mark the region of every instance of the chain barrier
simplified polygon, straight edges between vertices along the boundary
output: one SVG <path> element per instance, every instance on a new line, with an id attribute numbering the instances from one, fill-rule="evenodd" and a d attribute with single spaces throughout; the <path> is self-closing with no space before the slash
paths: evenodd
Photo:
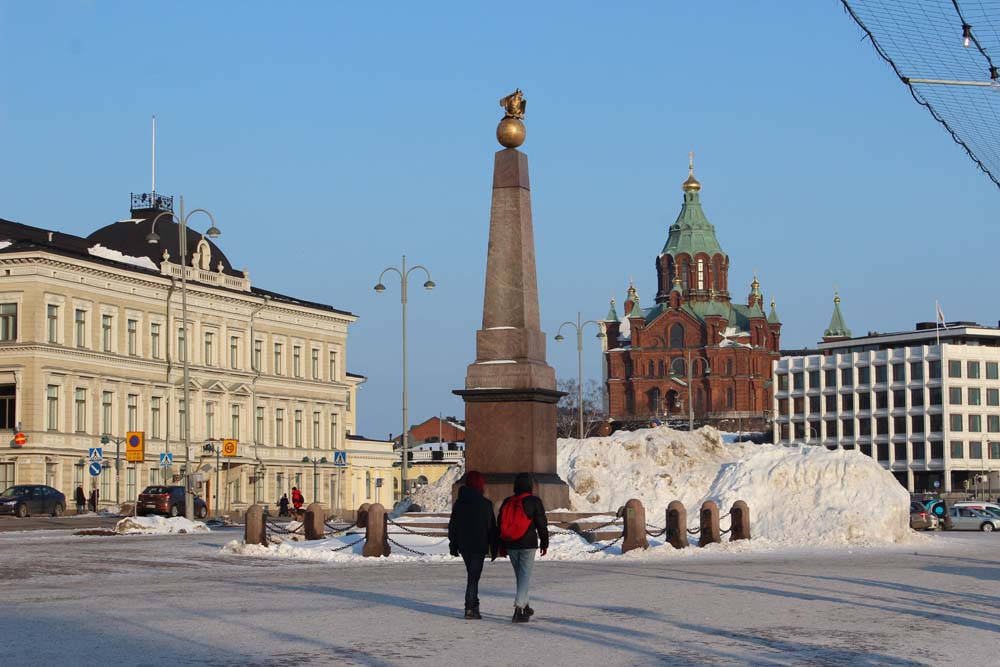
<path id="1" fill-rule="evenodd" d="M 650 537 L 659 537 L 665 534 L 667 528 L 663 528 L 655 531 L 651 531 L 646 528 L 646 535 Z"/>
<path id="2" fill-rule="evenodd" d="M 332 531 L 331 533 L 325 533 L 328 535 L 334 535 L 337 533 L 343 533 L 357 526 L 357 522 L 352 523 L 344 527 L 339 527 L 332 525 L 329 521 L 324 521 L 324 525 Z"/>
<path id="3" fill-rule="evenodd" d="M 686 529 L 686 530 L 688 534 L 692 535 L 700 533 L 700 526 L 699 528 L 691 530 L 690 528 Z"/>
<path id="4" fill-rule="evenodd" d="M 361 538 L 351 543 L 344 545 L 340 547 L 329 549 L 332 551 L 342 551 L 361 543 L 365 541 L 365 537 L 361 537 Z"/>
<path id="5" fill-rule="evenodd" d="M 434 533 L 416 531 L 396 522 L 391 519 L 388 519 L 388 523 L 406 532 L 411 534 L 425 537 L 438 538 L 445 537 L 440 532 Z"/>
<path id="6" fill-rule="evenodd" d="M 304 534 L 304 525 L 300 525 L 297 529 L 289 530 L 279 525 L 272 522 L 266 521 L 265 523 L 266 527 L 270 528 L 273 532 L 277 532 L 283 534 Z"/>
<path id="7" fill-rule="evenodd" d="M 617 538 L 609 543 L 587 551 L 587 553 L 596 553 L 604 551 L 615 545 L 623 539 L 624 535 Z"/>
<path id="8" fill-rule="evenodd" d="M 409 547 L 403 545 L 390 538 L 387 536 L 386 538 L 389 543 L 399 548 L 417 555 L 426 556 L 430 554 L 428 554 Z"/>
<path id="9" fill-rule="evenodd" d="M 731 529 L 728 529 L 720 531 L 720 538 L 722 535 L 726 535 L 726 534 L 731 532 Z"/>
<path id="10" fill-rule="evenodd" d="M 617 517 L 611 521 L 601 525 L 592 528 L 586 529 L 582 529 L 578 532 L 583 533 L 592 533 L 597 532 L 614 524 L 621 520 L 621 517 Z"/>

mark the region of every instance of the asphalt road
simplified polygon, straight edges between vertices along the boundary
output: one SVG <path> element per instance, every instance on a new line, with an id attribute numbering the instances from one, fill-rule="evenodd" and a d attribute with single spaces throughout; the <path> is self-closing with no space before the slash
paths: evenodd
<path id="1" fill-rule="evenodd" d="M 91 514 L 76 516 L 66 516 L 57 518 L 48 516 L 31 516 L 24 518 L 18 518 L 11 516 L 0 516 L 0 533 L 22 531 L 53 530 L 76 530 L 84 528 L 105 527 L 113 527 L 121 517 L 110 517 Z"/>
<path id="2" fill-rule="evenodd" d="M 15 665 L 215 665 L 234 667 L 329 665 L 405 666 L 446 665 L 541 665 L 545 667 L 599 665 L 891 665 L 995 664 L 1000 626 L 1000 535 L 941 533 L 907 548 L 709 553 L 691 549 L 668 561 L 537 562 L 532 597 L 538 615 L 526 626 L 510 624 L 513 581 L 507 562 L 487 563 L 481 589 L 483 621 L 461 620 L 464 571 L 460 563 L 404 564 L 369 559 L 348 565 L 242 557 L 221 553 L 219 546 L 242 535 L 237 527 L 207 534 L 153 537 L 76 537 L 54 531 L 0 535 L 0 589 L 4 608 L 3 663 Z"/>

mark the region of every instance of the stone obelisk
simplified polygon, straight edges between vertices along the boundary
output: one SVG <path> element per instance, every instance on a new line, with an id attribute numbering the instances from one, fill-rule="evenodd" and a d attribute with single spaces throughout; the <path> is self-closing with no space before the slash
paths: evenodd
<path id="1" fill-rule="evenodd" d="M 463 397 L 466 409 L 466 470 L 478 470 L 486 476 L 486 494 L 496 505 L 511 493 L 514 476 L 520 472 L 534 473 L 535 491 L 548 509 L 569 508 L 568 486 L 558 476 L 556 464 L 556 404 L 563 393 L 556 390 L 555 372 L 546 362 L 545 336 L 540 329 L 538 296 L 527 156 L 516 149 L 525 139 L 523 119 L 525 103 L 520 89 L 500 101 L 506 112 L 497 129 L 497 139 L 504 148 L 495 154 L 482 328 L 476 334 L 476 361 L 468 366 L 465 389 L 453 392 Z"/>

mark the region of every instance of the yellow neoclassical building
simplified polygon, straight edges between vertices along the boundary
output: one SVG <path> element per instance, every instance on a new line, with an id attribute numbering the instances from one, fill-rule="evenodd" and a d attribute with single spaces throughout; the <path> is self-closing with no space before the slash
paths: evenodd
<path id="1" fill-rule="evenodd" d="M 240 509 L 255 501 L 273 505 L 296 485 L 308 502 L 318 501 L 334 509 L 351 509 L 363 502 L 374 502 L 380 490 L 372 480 L 392 480 L 393 444 L 356 435 L 357 388 L 366 378 L 346 371 L 348 330 L 357 317 L 350 312 L 253 287 L 247 271 L 236 270 L 214 242 L 189 228 L 187 235 L 187 263 L 180 264 L 180 229 L 170 215 L 173 199 L 159 195 L 132 195 L 131 217 L 106 226 L 84 238 L 0 219 L 0 427 L 7 435 L 0 450 L 0 489 L 15 483 L 49 484 L 65 493 L 70 504 L 76 485 L 98 489 L 103 503 L 130 502 L 147 484 L 181 481 L 188 473 L 211 507 Z M 126 463 L 122 440 L 129 431 L 145 432 L 145 454 L 142 462 Z M 216 488 L 216 455 L 204 447 L 231 438 L 239 441 L 237 456 L 224 458 Z M 99 476 L 90 476 L 86 457 L 90 448 L 103 446 L 104 466 Z M 187 280 L 187 336 L 182 317 L 181 272 Z M 183 368 L 188 361 L 190 406 L 183 402 Z M 190 451 L 183 447 L 184 422 L 190 419 Z M 160 453 L 172 453 L 173 466 L 161 466 Z M 23 446 L 14 441 L 18 431 L 27 438 Z"/>

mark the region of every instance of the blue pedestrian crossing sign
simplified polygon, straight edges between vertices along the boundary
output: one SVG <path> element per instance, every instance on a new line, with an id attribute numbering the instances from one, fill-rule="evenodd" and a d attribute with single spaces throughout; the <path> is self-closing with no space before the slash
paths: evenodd
<path id="1" fill-rule="evenodd" d="M 98 462 L 102 461 L 103 457 L 103 452 L 102 448 L 96 447 L 98 448 L 88 448 L 88 457 L 89 461 L 94 462 Z"/>
<path id="2" fill-rule="evenodd" d="M 333 456 L 333 462 L 334 466 L 341 467 L 347 467 L 347 455 L 346 451 L 334 451 Z"/>
<path id="3" fill-rule="evenodd" d="M 173 465 L 173 453 L 159 453 L 159 462 L 161 467 L 167 467 Z"/>
<path id="4" fill-rule="evenodd" d="M 100 475 L 102 471 L 102 466 L 100 462 L 93 462 L 89 464 L 89 471 L 90 475 L 95 477 Z"/>

